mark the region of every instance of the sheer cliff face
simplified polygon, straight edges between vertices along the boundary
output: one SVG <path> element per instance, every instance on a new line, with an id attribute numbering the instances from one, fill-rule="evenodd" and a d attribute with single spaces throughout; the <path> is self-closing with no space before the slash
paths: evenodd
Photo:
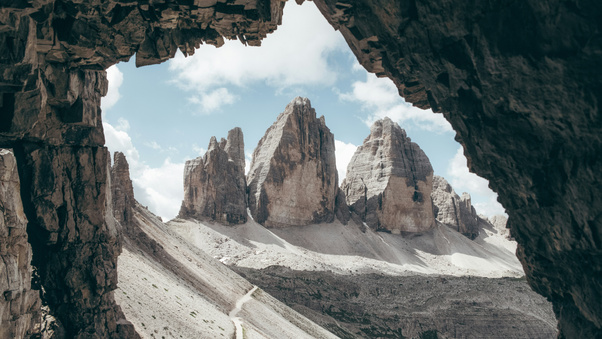
<path id="1" fill-rule="evenodd" d="M 186 162 L 184 173 L 184 199 L 178 216 L 184 218 L 208 218 L 227 225 L 245 223 L 247 219 L 247 210 L 245 168 L 244 146 L 242 130 L 238 127 L 229 131 L 227 140 L 223 139 L 218 143 L 215 137 L 212 137 L 205 155 Z"/>
<path id="2" fill-rule="evenodd" d="M 34 334 L 34 324 L 39 323 L 41 316 L 41 302 L 38 290 L 31 290 L 32 274 L 32 268 L 30 264 L 32 253 L 26 232 L 27 220 L 21 203 L 19 178 L 15 159 L 13 153 L 5 149 L 0 149 L 0 325 L 0 338 L 22 338 L 29 337 Z"/>
<path id="3" fill-rule="evenodd" d="M 269 227 L 297 226 L 323 222 L 330 222 L 334 221 L 338 177 L 335 158 L 334 137 L 325 124 L 324 117 L 316 118 L 316 113 L 308 99 L 297 97 L 289 104 L 259 142 L 253 154 L 253 158 L 247 180 L 249 187 L 249 207 L 255 221 Z"/>
<path id="4" fill-rule="evenodd" d="M 341 186 L 351 210 L 356 213 L 371 227 L 378 230 L 386 230 L 398 234 L 402 232 L 424 232 L 435 226 L 431 196 L 433 176 L 433 170 L 429 160 L 423 151 L 407 137 L 405 131 L 389 119 L 385 118 L 374 123 L 370 134 L 364 141 L 363 145 L 358 147 L 347 168 L 347 175 Z"/>

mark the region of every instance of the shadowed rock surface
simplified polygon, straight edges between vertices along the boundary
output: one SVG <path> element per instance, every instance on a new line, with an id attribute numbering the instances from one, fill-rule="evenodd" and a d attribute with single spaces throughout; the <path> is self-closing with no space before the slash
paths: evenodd
<path id="1" fill-rule="evenodd" d="M 308 98 L 297 97 L 290 102 L 259 142 L 254 152 L 248 176 L 249 196 L 249 208 L 255 221 L 267 227 L 299 226 L 323 222 L 333 222 L 335 215 L 335 204 L 338 191 L 338 177 L 335 158 L 334 136 L 326 126 L 324 117 L 317 118 Z"/>
<path id="2" fill-rule="evenodd" d="M 457 195 L 449 183 L 442 177 L 438 176 L 434 176 L 433 183 L 433 189 L 431 195 L 433 201 L 435 217 L 436 219 L 471 239 L 476 238 L 479 233 L 478 216 L 474 208 L 471 203 L 471 199 L 469 193 L 463 193 L 461 198 Z"/>
<path id="3" fill-rule="evenodd" d="M 342 338 L 534 338 L 549 339 L 557 335 L 555 320 L 551 305 L 544 298 L 532 291 L 524 279 L 440 276 L 411 276 L 397 277 L 378 274 L 352 275 L 339 275 L 322 271 L 296 271 L 280 266 L 273 266 L 263 269 L 231 267 L 244 277 L 291 307 Z"/>
<path id="4" fill-rule="evenodd" d="M 247 208 L 244 145 L 242 130 L 238 127 L 229 131 L 227 140 L 223 139 L 218 143 L 215 137 L 211 138 L 207 151 L 204 156 L 191 160 L 186 161 L 184 172 L 184 198 L 178 217 L 185 218 L 208 218 L 224 224 L 238 224 L 245 223 L 247 219 Z"/>
<path id="5" fill-rule="evenodd" d="M 32 277 L 32 268 L 30 264 L 32 254 L 31 247 L 27 240 L 27 220 L 21 203 L 19 179 L 16 162 L 13 153 L 5 149 L 0 149 L 0 325 L 0 338 L 24 338 L 33 335 L 36 331 L 33 327 L 41 321 L 41 303 L 39 291 L 31 289 Z"/>
<path id="6" fill-rule="evenodd" d="M 443 113 L 457 133 L 456 139 L 462 143 L 470 170 L 487 179 L 509 215 L 508 225 L 519 244 L 517 253 L 525 269 L 530 285 L 553 302 L 562 335 L 571 338 L 602 337 L 602 227 L 602 185 L 597 174 L 602 172 L 602 114 L 599 107 L 602 97 L 602 29 L 601 25 L 602 3 L 596 0 L 576 1 L 559 0 L 502 2 L 492 1 L 470 2 L 447 0 L 419 0 L 385 1 L 359 0 L 316 0 L 315 4 L 335 28 L 340 30 L 359 61 L 367 70 L 392 79 L 408 102 Z"/>
<path id="7" fill-rule="evenodd" d="M 402 232 L 422 232 L 433 228 L 435 224 L 431 197 L 433 170 L 429 160 L 421 148 L 407 137 L 405 131 L 389 119 L 389 117 L 375 122 L 372 126 L 370 134 L 357 149 L 348 165 L 346 177 L 341 186 L 351 210 L 362 218 L 369 227 L 378 230 L 385 230 L 398 234 Z"/>
<path id="8" fill-rule="evenodd" d="M 448 0 L 425 1 L 317 0 L 316 5 L 333 26 L 340 30 L 362 65 L 370 71 L 393 80 L 409 103 L 443 112 L 458 134 L 472 171 L 488 179 L 508 212 L 510 229 L 519 243 L 518 253 L 532 287 L 554 302 L 562 336 L 579 338 L 602 336 L 602 254 L 602 188 L 598 174 L 602 172 L 602 122 L 599 103 L 602 99 L 602 48 L 601 29 L 602 3 L 596 0 L 562 1 L 469 2 Z M 276 27 L 281 17 L 283 2 L 175 2 L 53 1 L 5 1 L 0 12 L 0 97 L 0 147 L 11 147 L 32 141 L 41 148 L 51 145 L 75 155 L 78 144 L 100 150 L 103 139 L 98 108 L 106 83 L 103 69 L 136 53 L 139 65 L 165 61 L 179 48 L 188 54 L 202 41 L 219 45 L 223 37 L 238 37 L 252 45 Z M 20 172 L 33 171 L 24 157 L 16 156 Z M 30 224 L 38 217 L 24 208 Z M 25 182 L 22 197 L 32 188 Z M 105 230 L 103 222 L 90 227 Z M 35 204 L 23 198 L 26 207 Z M 85 266 L 89 272 L 95 260 Z"/>

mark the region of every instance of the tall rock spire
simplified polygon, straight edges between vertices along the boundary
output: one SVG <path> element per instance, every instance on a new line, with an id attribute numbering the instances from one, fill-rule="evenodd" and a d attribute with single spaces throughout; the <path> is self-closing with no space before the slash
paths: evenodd
<path id="1" fill-rule="evenodd" d="M 205 155 L 186 162 L 184 172 L 184 199 L 180 210 L 179 217 L 208 218 L 224 224 L 238 224 L 245 223 L 247 219 L 246 190 L 244 144 L 242 130 L 237 127 L 229 131 L 227 140 L 222 138 L 219 143 L 215 137 L 212 137 Z"/>
<path id="2" fill-rule="evenodd" d="M 249 207 L 255 221 L 268 227 L 280 227 L 304 225 L 323 222 L 333 222 L 335 215 L 335 204 L 338 191 L 337 183 L 338 179 L 335 157 L 334 136 L 326 126 L 324 117 L 317 118 L 308 98 L 297 97 L 291 101 L 259 142 L 254 152 L 248 177 L 249 189 Z"/>
<path id="3" fill-rule="evenodd" d="M 393 233 L 426 231 L 435 226 L 431 196 L 433 170 L 429 160 L 419 146 L 410 140 L 403 129 L 389 119 L 385 118 L 374 123 L 371 128 L 371 133 L 357 149 L 348 166 L 346 179 L 342 182 L 342 188 L 347 198 L 347 202 L 353 212 L 357 213 L 372 229 L 389 231 Z"/>

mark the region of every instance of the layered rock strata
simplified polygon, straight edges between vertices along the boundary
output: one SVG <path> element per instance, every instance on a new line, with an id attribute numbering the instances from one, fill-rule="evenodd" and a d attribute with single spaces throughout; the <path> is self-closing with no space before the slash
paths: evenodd
<path id="1" fill-rule="evenodd" d="M 438 176 L 434 176 L 433 183 L 433 189 L 431 195 L 434 207 L 434 213 L 436 219 L 469 238 L 473 239 L 477 237 L 479 233 L 479 218 L 474 208 L 471 203 L 471 198 L 469 194 L 464 192 L 461 197 L 457 195 L 449 183 L 442 177 Z"/>
<path id="2" fill-rule="evenodd" d="M 241 224 L 247 222 L 247 209 L 244 144 L 242 131 L 239 127 L 229 130 L 227 140 L 222 138 L 219 143 L 215 137 L 211 138 L 207 151 L 204 156 L 186 162 L 184 172 L 184 197 L 179 214 L 179 218 L 208 218 L 224 224 Z"/>
<path id="3" fill-rule="evenodd" d="M 27 221 L 22 205 L 20 194 L 20 185 L 16 161 L 11 151 L 4 149 L 0 149 L 0 325 L 0 338 L 28 338 L 36 332 L 35 326 L 41 322 L 41 301 L 38 290 L 32 289 L 32 268 L 30 264 L 32 256 L 31 248 L 26 231 Z"/>
<path id="4" fill-rule="evenodd" d="M 370 134 L 357 149 L 350 162 L 347 169 L 347 175 L 341 186 L 346 196 L 347 202 L 353 212 L 359 215 L 366 224 L 373 229 L 387 231 L 398 234 L 402 232 L 421 232 L 430 230 L 435 225 L 431 195 L 433 176 L 433 170 L 429 160 L 419 146 L 410 140 L 403 129 L 389 119 L 389 117 L 375 122 L 372 126 Z"/>
<path id="5" fill-rule="evenodd" d="M 326 125 L 324 117 L 317 118 L 308 98 L 297 97 L 290 102 L 278 117 L 276 122 L 267 130 L 255 149 L 247 180 L 249 188 L 249 207 L 254 220 L 267 227 L 279 227 L 294 226 L 333 221 L 335 216 L 335 206 L 338 189 L 337 185 L 338 179 L 335 157 L 334 137 Z"/>

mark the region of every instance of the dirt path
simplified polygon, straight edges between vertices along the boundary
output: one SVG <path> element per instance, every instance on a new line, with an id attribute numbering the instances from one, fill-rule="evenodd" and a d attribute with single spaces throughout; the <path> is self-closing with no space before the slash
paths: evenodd
<path id="1" fill-rule="evenodd" d="M 236 339 L 243 339 L 243 335 L 242 320 L 241 318 L 237 317 L 237 315 L 241 310 L 244 304 L 252 299 L 252 294 L 256 291 L 258 287 L 254 286 L 251 290 L 248 291 L 245 295 L 238 299 L 236 303 L 235 308 L 230 311 L 229 316 L 234 324 L 236 329 Z"/>

